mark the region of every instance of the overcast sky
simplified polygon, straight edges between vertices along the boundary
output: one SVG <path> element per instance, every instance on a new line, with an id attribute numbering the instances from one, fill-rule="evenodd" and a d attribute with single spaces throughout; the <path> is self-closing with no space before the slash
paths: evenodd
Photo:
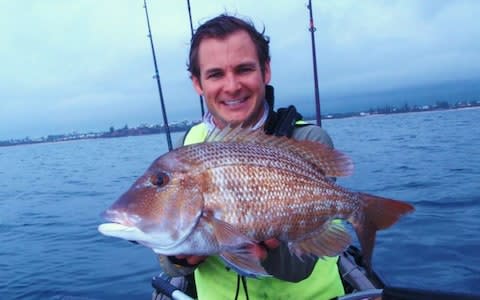
<path id="1" fill-rule="evenodd" d="M 154 71 L 142 0 L 78 0 L 74 1 L 40 0 L 11 1 L 0 0 L 0 140 L 28 137 L 33 138 L 57 133 L 105 131 L 111 126 L 116 127 L 163 123 L 156 84 L 153 78 Z M 480 78 L 480 1 L 474 0 L 391 0 L 387 1 L 377 0 L 313 0 L 316 34 L 315 32 L 321 96 L 325 108 L 333 107 L 336 96 L 448 80 Z M 259 29 L 264 27 L 271 40 L 272 70 L 272 83 L 276 89 L 276 98 L 279 105 L 312 100 L 312 112 L 314 108 L 311 46 L 306 0 L 215 0 L 190 0 L 194 27 L 203 21 L 224 12 L 249 17 Z M 150 0 L 148 5 L 163 92 L 170 121 L 200 119 L 199 97 L 193 91 L 186 69 L 190 32 L 186 0 Z"/>

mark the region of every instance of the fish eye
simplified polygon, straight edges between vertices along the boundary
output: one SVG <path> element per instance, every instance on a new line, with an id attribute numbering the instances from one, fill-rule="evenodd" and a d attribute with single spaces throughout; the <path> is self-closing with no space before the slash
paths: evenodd
<path id="1" fill-rule="evenodd" d="M 166 173 L 160 172 L 153 176 L 152 177 L 152 183 L 159 187 L 161 187 L 165 185 L 169 182 L 169 177 Z"/>

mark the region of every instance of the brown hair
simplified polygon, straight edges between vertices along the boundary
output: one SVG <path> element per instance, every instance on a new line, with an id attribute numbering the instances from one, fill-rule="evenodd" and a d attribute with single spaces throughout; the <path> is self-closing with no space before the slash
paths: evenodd
<path id="1" fill-rule="evenodd" d="M 200 78 L 200 70 L 198 58 L 198 51 L 201 41 L 205 38 L 224 38 L 231 34 L 240 30 L 246 31 L 249 35 L 255 46 L 262 74 L 265 74 L 265 64 L 270 61 L 269 48 L 269 38 L 264 35 L 264 30 L 261 32 L 257 31 L 252 23 L 230 15 L 222 14 L 211 19 L 199 26 L 192 37 L 189 56 L 188 71 L 190 71 L 191 75 Z"/>

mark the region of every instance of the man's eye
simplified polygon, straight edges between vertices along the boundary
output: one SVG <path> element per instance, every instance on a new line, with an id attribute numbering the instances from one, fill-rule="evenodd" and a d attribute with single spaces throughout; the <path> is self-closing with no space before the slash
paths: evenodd
<path id="1" fill-rule="evenodd" d="M 241 68 L 240 70 L 239 68 L 239 73 L 247 73 L 253 71 L 253 69 L 251 68 Z"/>
<path id="2" fill-rule="evenodd" d="M 220 73 L 211 73 L 207 75 L 207 78 L 220 78 L 222 74 Z"/>

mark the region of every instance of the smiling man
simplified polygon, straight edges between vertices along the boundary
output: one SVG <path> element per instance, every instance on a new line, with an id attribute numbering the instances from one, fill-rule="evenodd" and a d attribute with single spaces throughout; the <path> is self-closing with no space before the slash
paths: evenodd
<path id="1" fill-rule="evenodd" d="M 204 96 L 208 110 L 201 123 L 191 128 L 184 137 L 184 145 L 203 142 L 210 131 L 216 128 L 222 129 L 229 124 L 243 124 L 258 128 L 263 127 L 268 134 L 285 135 L 294 139 L 319 141 L 333 147 L 331 139 L 323 129 L 315 125 L 305 126 L 305 122 L 299 122 L 300 116 L 293 107 L 275 112 L 266 99 L 266 85 L 270 82 L 271 74 L 268 39 L 250 23 L 239 18 L 227 15 L 221 15 L 209 20 L 199 27 L 192 38 L 189 60 L 189 68 L 194 88 L 199 94 Z M 337 257 L 321 259 L 306 257 L 300 259 L 289 252 L 287 245 L 274 239 L 261 243 L 266 252 L 260 254 L 264 259 L 261 265 L 273 276 L 259 279 L 242 277 L 232 270 L 226 269 L 222 261 L 217 257 L 184 256 L 170 257 L 160 256 L 160 263 L 163 269 L 173 277 L 194 272 L 195 284 L 199 299 L 276 299 L 329 299 L 345 294 L 337 266 Z M 243 288 L 239 289 L 242 282 Z"/>
<path id="2" fill-rule="evenodd" d="M 264 105 L 265 99 L 265 85 L 270 82 L 271 75 L 269 61 L 260 62 L 257 54 L 255 45 L 247 32 L 242 30 L 238 30 L 222 38 L 207 37 L 202 40 L 195 58 L 198 62 L 200 72 L 192 74 L 193 84 L 197 92 L 205 97 L 208 110 L 212 115 L 214 124 L 221 129 L 228 123 L 235 123 L 244 122 L 250 124 L 258 121 L 265 111 Z"/>

